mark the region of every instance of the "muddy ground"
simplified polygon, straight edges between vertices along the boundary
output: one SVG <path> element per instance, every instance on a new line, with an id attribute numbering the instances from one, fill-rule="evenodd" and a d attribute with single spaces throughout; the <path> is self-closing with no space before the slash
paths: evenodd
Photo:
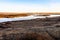
<path id="1" fill-rule="evenodd" d="M 48 18 L 40 18 L 29 20 L 27 20 L 23 21 L 25 20 L 19 21 L 13 21 L 0 23 L 0 40 L 60 40 L 60 17 L 54 17 L 50 18 L 46 17 Z"/>

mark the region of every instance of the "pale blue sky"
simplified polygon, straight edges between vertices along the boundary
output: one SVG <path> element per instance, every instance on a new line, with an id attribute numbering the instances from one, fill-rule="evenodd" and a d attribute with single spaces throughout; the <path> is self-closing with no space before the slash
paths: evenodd
<path id="1" fill-rule="evenodd" d="M 3 12 L 60 12 L 60 0 L 0 0 L 0 11 Z"/>

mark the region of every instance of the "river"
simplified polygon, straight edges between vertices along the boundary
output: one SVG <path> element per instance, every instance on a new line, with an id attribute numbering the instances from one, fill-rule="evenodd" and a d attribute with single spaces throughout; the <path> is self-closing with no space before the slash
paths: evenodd
<path id="1" fill-rule="evenodd" d="M 39 16 L 31 15 L 29 16 L 24 17 L 20 17 L 10 18 L 0 18 L 0 22 L 2 22 L 13 21 L 24 20 L 28 20 L 32 19 L 41 18 L 51 17 L 55 17 L 60 16 L 60 15 L 56 15 L 44 16 Z"/>

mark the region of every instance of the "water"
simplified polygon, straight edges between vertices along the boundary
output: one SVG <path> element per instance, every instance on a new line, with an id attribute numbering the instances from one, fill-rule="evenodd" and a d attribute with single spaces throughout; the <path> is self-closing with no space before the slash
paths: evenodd
<path id="1" fill-rule="evenodd" d="M 41 18 L 51 17 L 55 17 L 60 16 L 60 15 L 56 15 L 44 16 L 37 16 L 31 15 L 29 16 L 24 17 L 20 17 L 10 18 L 0 18 L 0 22 L 2 22 L 13 21 L 24 20 L 28 20 L 32 19 Z"/>

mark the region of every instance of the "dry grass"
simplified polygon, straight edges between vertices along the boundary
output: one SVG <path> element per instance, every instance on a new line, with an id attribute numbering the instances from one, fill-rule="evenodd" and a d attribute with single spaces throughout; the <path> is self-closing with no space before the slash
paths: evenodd
<path id="1" fill-rule="evenodd" d="M 47 12 L 43 12 L 39 13 L 38 12 L 34 13 L 18 13 L 6 12 L 0 12 L 0 18 L 8 18 L 19 17 L 32 15 L 40 15 L 44 16 L 55 15 L 60 15 L 60 13 L 55 13 L 49 12 L 51 13 Z"/>
<path id="2" fill-rule="evenodd" d="M 25 16 L 29 16 L 29 14 L 15 14 L 5 15 L 7 14 L 3 15 L 5 14 L 0 14 L 0 18 L 8 18 L 19 17 Z"/>

